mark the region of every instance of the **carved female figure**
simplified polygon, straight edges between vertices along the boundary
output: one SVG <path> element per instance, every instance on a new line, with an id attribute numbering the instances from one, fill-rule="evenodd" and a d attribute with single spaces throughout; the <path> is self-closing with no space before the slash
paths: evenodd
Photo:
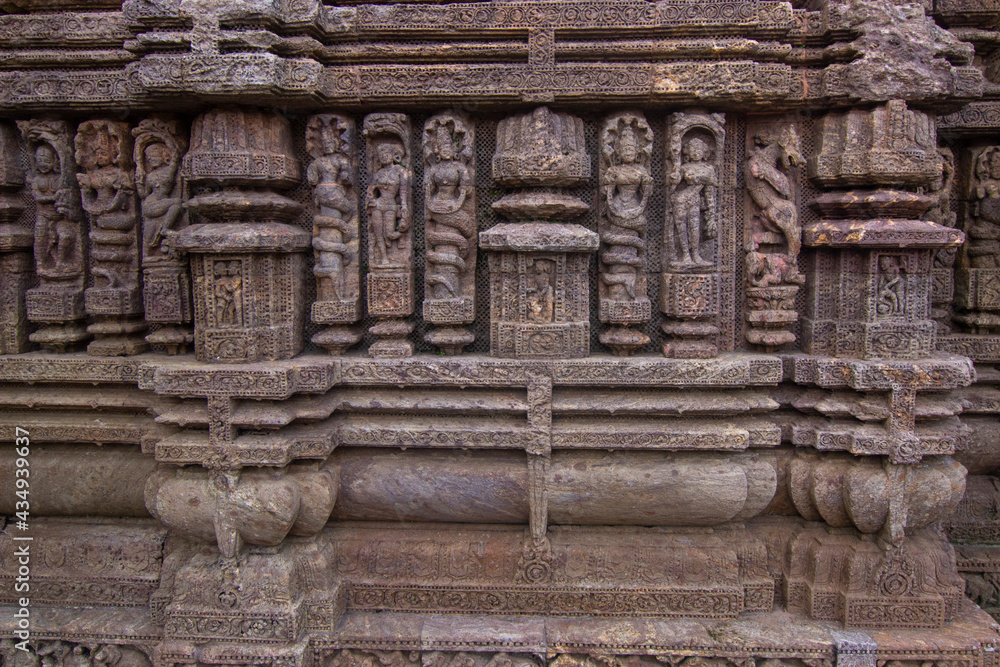
<path id="1" fill-rule="evenodd" d="M 706 238 L 715 238 L 717 230 L 717 201 L 719 184 L 715 166 L 710 162 L 711 148 L 706 141 L 698 137 L 691 137 L 683 147 L 683 161 L 670 175 L 670 182 L 675 188 L 673 203 L 675 232 L 678 250 L 677 258 L 670 268 L 681 270 L 709 268 L 714 264 L 701 257 L 702 229 Z"/>
<path id="2" fill-rule="evenodd" d="M 609 289 L 609 298 L 620 301 L 634 300 L 638 297 L 636 286 L 639 274 L 644 268 L 645 239 L 647 224 L 645 212 L 651 190 L 651 179 L 648 167 L 649 152 L 651 144 L 650 130 L 644 119 L 632 118 L 622 124 L 616 140 L 609 136 L 610 145 L 605 145 L 605 156 L 609 166 L 603 171 L 601 182 L 608 226 L 601 234 L 601 239 L 606 248 L 602 254 L 602 259 L 608 270 L 602 274 L 601 280 Z"/>
<path id="3" fill-rule="evenodd" d="M 791 124 L 778 131 L 768 128 L 761 129 L 754 135 L 754 144 L 748 157 L 745 168 L 746 185 L 751 198 L 759 210 L 759 215 L 755 217 L 760 226 L 753 231 L 753 242 L 755 249 L 762 243 L 775 243 L 768 237 L 775 232 L 780 233 L 786 243 L 788 262 L 793 269 L 796 283 L 801 276 L 797 269 L 797 260 L 801 247 L 801 232 L 789 172 L 792 167 L 805 164 L 800 152 L 798 136 Z"/>
<path id="4" fill-rule="evenodd" d="M 317 276 L 319 292 L 330 290 L 330 294 L 321 294 L 320 301 L 345 299 L 343 268 L 350 260 L 348 243 L 352 237 L 357 206 L 354 194 L 354 168 L 346 153 L 350 139 L 345 137 L 348 130 L 337 116 L 323 114 L 311 117 L 306 130 L 307 149 L 314 159 L 307 169 L 306 177 L 313 188 L 313 199 L 317 212 L 314 218 L 314 231 L 312 244 L 317 256 L 313 272 Z"/>
<path id="5" fill-rule="evenodd" d="M 973 221 L 969 228 L 967 250 L 971 268 L 1000 268 L 1000 146 L 993 146 L 982 152 L 976 162 L 976 180 L 974 190 L 974 201 L 972 209 Z"/>
<path id="6" fill-rule="evenodd" d="M 84 209 L 91 215 L 93 225 L 90 234 L 92 244 L 91 257 L 96 263 L 92 271 L 105 279 L 106 284 L 96 286 L 104 288 L 132 287 L 137 280 L 135 276 L 127 275 L 130 264 L 137 263 L 134 232 L 137 223 L 132 198 L 134 187 L 132 177 L 127 166 L 128 157 L 122 151 L 125 141 L 121 124 L 104 121 L 89 121 L 81 124 L 76 139 L 76 158 L 86 171 L 77 175 Z"/>
<path id="7" fill-rule="evenodd" d="M 187 143 L 179 134 L 176 128 L 157 118 L 150 118 L 142 121 L 133 131 L 136 141 L 134 155 L 136 166 L 136 189 L 142 201 L 141 208 L 143 223 L 143 244 L 145 261 L 167 259 L 166 233 L 175 229 L 182 213 L 182 201 L 181 184 L 178 175 L 180 162 Z"/>
<path id="8" fill-rule="evenodd" d="M 476 231 L 475 213 L 472 209 L 474 185 L 468 163 L 472 155 L 472 149 L 468 139 L 468 129 L 455 117 L 444 115 L 429 122 L 424 134 L 424 153 L 428 166 L 425 172 L 425 198 L 428 218 L 426 232 L 428 245 L 426 283 L 433 286 L 433 298 L 461 297 L 460 279 L 468 269 L 467 256 L 474 244 L 470 241 Z"/>
<path id="9" fill-rule="evenodd" d="M 409 230 L 411 218 L 412 182 L 411 174 L 401 163 L 405 155 L 404 148 L 393 140 L 382 140 L 375 148 L 377 169 L 368 188 L 369 229 L 375 248 L 373 263 L 382 265 L 396 263 L 404 264 L 408 255 L 408 239 L 405 235 Z"/>

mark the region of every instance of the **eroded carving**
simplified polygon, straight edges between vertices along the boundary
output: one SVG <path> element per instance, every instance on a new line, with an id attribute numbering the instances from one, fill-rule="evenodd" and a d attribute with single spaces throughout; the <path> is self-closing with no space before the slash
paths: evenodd
<path id="1" fill-rule="evenodd" d="M 667 317 L 662 329 L 673 339 L 663 345 L 664 356 L 686 358 L 712 358 L 719 352 L 715 340 L 720 331 L 714 321 L 719 312 L 720 284 L 717 247 L 720 225 L 720 191 L 725 134 L 724 115 L 693 111 L 671 114 L 668 123 L 667 150 L 667 218 L 664 230 L 663 272 L 661 276 L 661 309 Z"/>
<path id="2" fill-rule="evenodd" d="M 749 303 L 747 341 L 770 350 L 795 342 L 795 335 L 788 329 L 799 319 L 794 307 L 795 298 L 806 277 L 798 269 L 798 257 L 801 246 L 801 231 L 791 170 L 805 164 L 794 124 L 760 126 L 747 133 L 749 145 L 744 175 L 748 194 L 752 203 L 746 259 L 748 287 L 747 296 Z"/>
<path id="3" fill-rule="evenodd" d="M 187 148 L 186 130 L 176 120 L 161 118 L 143 119 L 132 132 L 135 138 L 134 158 L 136 167 L 136 186 L 141 202 L 143 245 L 142 257 L 145 318 L 147 322 L 167 325 L 146 336 L 147 343 L 163 345 L 170 355 L 186 352 L 193 341 L 190 275 L 186 264 L 170 246 L 171 236 L 187 225 L 183 209 L 184 195 L 179 165 Z"/>
<path id="4" fill-rule="evenodd" d="M 74 155 L 71 130 L 66 121 L 19 121 L 18 125 L 32 158 L 28 180 L 36 203 L 35 237 L 34 244 L 35 269 L 40 285 L 26 293 L 28 320 L 44 324 L 40 329 L 31 334 L 30 339 L 47 350 L 65 353 L 91 338 L 81 322 L 85 316 L 83 296 L 88 266 L 84 242 L 86 231 L 86 223 L 80 201 L 79 185 L 76 178 L 77 166 Z"/>

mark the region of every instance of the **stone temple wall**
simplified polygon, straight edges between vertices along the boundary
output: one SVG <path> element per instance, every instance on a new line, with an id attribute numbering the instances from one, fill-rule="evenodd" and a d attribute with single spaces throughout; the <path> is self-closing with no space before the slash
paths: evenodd
<path id="1" fill-rule="evenodd" d="M 1000 645 L 1000 338 L 1000 4 L 995 0 L 530 0 L 381 2 L 286 0 L 0 0 L 0 664 L 4 667 L 176 667 L 187 665 L 305 667 L 997 667 Z"/>

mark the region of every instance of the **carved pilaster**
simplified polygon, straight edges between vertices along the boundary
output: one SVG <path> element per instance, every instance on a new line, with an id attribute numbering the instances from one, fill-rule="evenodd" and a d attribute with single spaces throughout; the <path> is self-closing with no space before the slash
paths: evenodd
<path id="1" fill-rule="evenodd" d="M 692 111 L 671 114 L 667 129 L 667 188 L 668 200 L 664 238 L 660 295 L 662 311 L 667 317 L 662 330 L 674 339 L 664 344 L 663 351 L 666 357 L 695 358 L 710 358 L 718 355 L 717 338 L 719 331 L 715 321 L 719 311 L 720 287 L 719 264 L 719 242 L 721 223 L 720 194 L 723 172 L 723 158 L 725 135 L 725 115 Z"/>
<path id="2" fill-rule="evenodd" d="M 426 263 L 423 315 L 426 322 L 436 326 L 424 336 L 427 342 L 437 346 L 446 354 L 457 354 L 474 340 L 474 334 L 467 325 L 475 320 L 475 274 L 478 244 L 476 214 L 475 149 L 473 125 L 463 115 L 456 112 L 445 112 L 434 116 L 426 122 L 423 136 Z"/>
<path id="3" fill-rule="evenodd" d="M 599 165 L 599 228 L 601 243 L 598 283 L 601 321 L 612 326 L 600 333 L 599 340 L 619 356 L 626 356 L 649 341 L 649 336 L 630 327 L 648 322 L 651 316 L 651 305 L 647 292 L 646 258 L 648 221 L 645 213 L 653 186 L 650 174 L 653 133 L 641 112 L 624 112 L 607 118 L 602 126 Z"/>
<path id="4" fill-rule="evenodd" d="M 25 301 L 25 293 L 33 281 L 33 265 L 31 251 L 33 243 L 33 235 L 30 229 L 16 224 L 25 207 L 16 194 L 24 187 L 24 174 L 20 162 L 20 143 L 17 131 L 10 123 L 0 122 L 0 273 L 4 278 L 0 286 L 0 354 L 14 354 L 28 351 L 28 322 Z"/>
<path id="5" fill-rule="evenodd" d="M 70 126 L 64 121 L 18 121 L 18 125 L 31 155 L 29 181 L 36 204 L 34 239 L 35 271 L 40 284 L 26 293 L 28 319 L 43 325 L 29 337 L 46 351 L 63 352 L 73 350 L 90 338 L 81 321 L 85 318 L 84 295 L 88 266 L 84 240 L 86 224 L 80 201 L 80 194 Z"/>
<path id="6" fill-rule="evenodd" d="M 368 186 L 365 201 L 368 224 L 368 255 L 367 298 L 369 315 L 380 320 L 368 330 L 379 339 L 368 349 L 372 357 L 407 357 L 413 355 L 413 343 L 407 339 L 414 327 L 407 319 L 415 310 L 413 263 L 413 184 L 410 118 L 399 113 L 372 113 L 364 118 L 364 133 L 367 143 Z"/>
<path id="7" fill-rule="evenodd" d="M 170 246 L 172 235 L 187 226 L 187 217 L 183 209 L 184 194 L 180 170 L 181 160 L 187 148 L 186 130 L 175 120 L 154 117 L 142 120 L 132 131 L 135 141 L 136 188 L 141 199 L 143 263 L 143 299 L 146 322 L 165 325 L 145 338 L 148 343 L 163 345 L 169 354 L 185 353 L 193 341 L 190 275 L 187 265 Z"/>
<path id="8" fill-rule="evenodd" d="M 313 272 L 316 280 L 317 297 L 311 308 L 312 322 L 329 325 L 325 330 L 313 336 L 312 341 L 334 354 L 342 354 L 361 339 L 361 332 L 351 325 L 361 319 L 360 298 L 359 229 L 357 182 L 357 140 L 354 120 L 336 114 L 319 114 L 310 117 L 306 129 L 307 150 L 313 159 L 305 174 L 313 190 L 314 215 L 312 244 L 315 258 Z"/>

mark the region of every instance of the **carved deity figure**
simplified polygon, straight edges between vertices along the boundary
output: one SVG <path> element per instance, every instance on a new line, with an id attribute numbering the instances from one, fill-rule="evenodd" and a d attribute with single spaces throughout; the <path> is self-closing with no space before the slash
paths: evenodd
<path id="1" fill-rule="evenodd" d="M 167 234 L 177 229 L 182 213 L 182 195 L 179 168 L 187 143 L 175 124 L 158 118 L 143 119 L 131 132 L 135 138 L 134 158 L 136 166 L 136 189 L 141 199 L 141 209 L 143 224 L 143 242 L 144 264 L 156 263 L 169 259 L 169 249 L 167 243 Z"/>
<path id="2" fill-rule="evenodd" d="M 383 139 L 376 144 L 375 151 L 377 169 L 371 177 L 371 183 L 368 187 L 368 200 L 369 230 L 374 250 L 373 264 L 386 265 L 405 264 L 409 253 L 409 238 L 407 234 L 410 228 L 412 213 L 412 174 L 401 164 L 406 154 L 403 146 L 391 139 Z"/>
<path id="3" fill-rule="evenodd" d="M 35 242 L 34 250 L 37 274 L 43 278 L 68 279 L 82 276 L 84 272 L 82 226 L 82 213 L 75 176 L 76 166 L 73 162 L 67 127 L 62 123 L 38 121 L 21 121 L 19 125 L 29 144 L 34 146 L 33 163 L 29 181 L 36 204 Z"/>
<path id="4" fill-rule="evenodd" d="M 804 283 L 804 277 L 797 270 L 797 260 L 801 245 L 801 232 L 790 174 L 791 167 L 804 165 L 799 140 L 793 125 L 787 125 L 779 130 L 770 127 L 759 130 L 754 136 L 754 143 L 745 166 L 746 187 L 758 210 L 752 235 L 754 250 L 762 244 L 777 245 L 783 240 L 788 264 L 794 269 L 787 275 L 790 282 L 800 284 Z"/>
<path id="5" fill-rule="evenodd" d="M 476 223 L 473 198 L 475 185 L 469 167 L 473 150 L 468 129 L 461 120 L 450 114 L 443 114 L 430 120 L 424 132 L 423 148 L 426 165 L 424 180 L 427 215 L 426 237 L 428 245 L 426 283 L 432 286 L 433 299 L 461 297 L 462 289 L 461 281 L 469 267 L 468 257 L 470 250 L 475 248 Z"/>
<path id="6" fill-rule="evenodd" d="M 52 277 L 70 275 L 80 272 L 79 261 L 79 237 L 75 223 L 68 219 L 72 212 L 64 201 L 60 201 L 65 191 L 61 186 L 61 168 L 55 151 L 50 144 L 40 144 L 35 153 L 35 170 L 31 180 L 32 193 L 37 205 L 37 234 L 39 242 L 36 248 L 36 256 L 39 260 L 39 270 Z"/>
<path id="7" fill-rule="evenodd" d="M 601 276 L 602 283 L 608 286 L 608 297 L 618 301 L 637 300 L 637 281 L 645 266 L 647 218 L 645 213 L 652 187 L 649 165 L 652 140 L 650 129 L 644 118 L 636 116 L 623 116 L 612 120 L 611 128 L 606 126 L 603 135 L 603 156 L 608 165 L 601 173 L 601 185 L 607 223 L 601 230 L 601 241 L 605 247 L 602 253 L 602 260 L 607 269 Z"/>
<path id="8" fill-rule="evenodd" d="M 967 251 L 971 268 L 1000 268 L 1000 146 L 993 146 L 983 151 L 976 160 L 973 192 L 972 221 L 968 231 Z"/>
<path id="9" fill-rule="evenodd" d="M 242 326 L 242 282 L 241 261 L 236 260 L 228 262 L 222 261 L 214 263 L 215 302 L 216 308 L 216 322 L 218 326 Z"/>
<path id="10" fill-rule="evenodd" d="M 527 304 L 527 320 L 533 323 L 551 323 L 554 319 L 554 293 L 552 284 L 554 271 L 553 262 L 546 260 L 534 260 L 533 265 L 530 269 L 527 278 L 526 298 Z"/>
<path id="11" fill-rule="evenodd" d="M 137 278 L 130 269 L 137 264 L 134 233 L 137 223 L 133 201 L 134 185 L 129 156 L 125 152 L 127 130 L 124 124 L 98 120 L 82 123 L 76 137 L 76 159 L 86 172 L 76 175 L 81 188 L 83 208 L 91 215 L 91 258 L 94 262 L 93 273 L 104 281 L 95 287 L 108 289 L 135 287 Z"/>
<path id="12" fill-rule="evenodd" d="M 711 148 L 707 141 L 696 136 L 689 139 L 683 146 L 683 160 L 670 175 L 670 184 L 676 187 L 672 203 L 677 251 L 676 259 L 671 265 L 672 269 L 685 270 L 710 268 L 714 263 L 701 257 L 700 250 L 703 238 L 715 238 L 717 231 L 718 174 L 711 160 Z"/>
<path id="13" fill-rule="evenodd" d="M 877 313 L 882 316 L 894 316 L 903 314 L 905 303 L 905 279 L 904 270 L 899 257 L 884 255 L 878 258 L 879 275 L 878 276 L 876 306 Z"/>
<path id="14" fill-rule="evenodd" d="M 318 300 L 323 301 L 346 299 L 344 268 L 351 260 L 349 242 L 357 234 L 355 217 L 357 213 L 353 164 L 348 154 L 351 139 L 348 135 L 350 129 L 343 118 L 329 114 L 311 116 L 306 129 L 307 150 L 313 159 L 307 169 L 306 176 L 313 189 L 313 200 L 316 207 L 312 245 L 315 251 L 315 265 L 313 271 L 317 278 Z"/>

